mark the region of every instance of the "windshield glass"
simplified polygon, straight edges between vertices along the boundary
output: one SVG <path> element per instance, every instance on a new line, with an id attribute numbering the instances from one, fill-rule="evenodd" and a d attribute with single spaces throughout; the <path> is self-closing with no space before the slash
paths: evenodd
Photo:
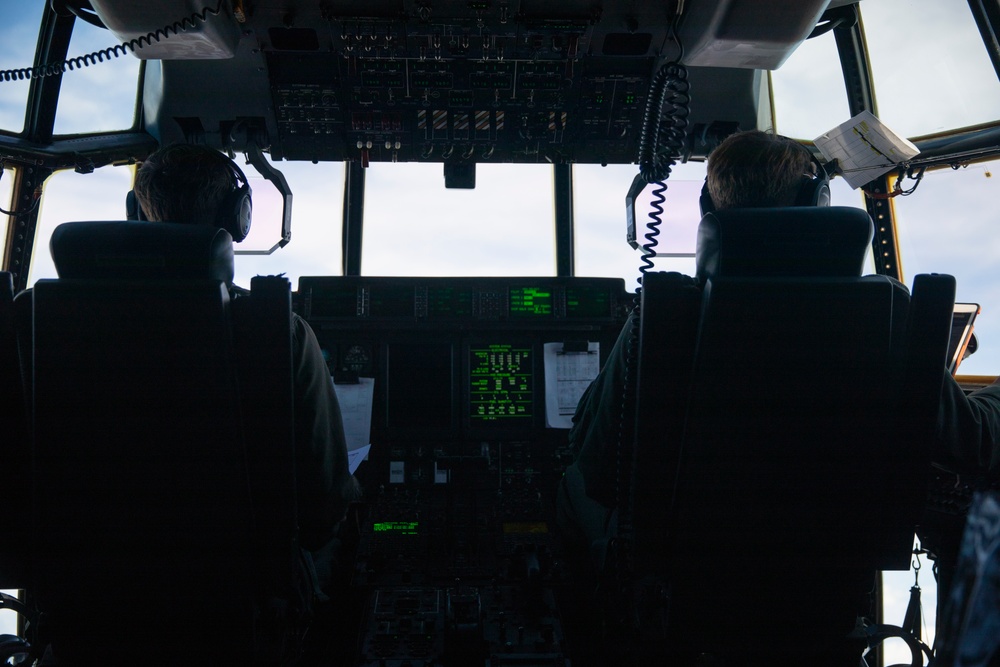
<path id="1" fill-rule="evenodd" d="M 293 241 L 269 255 L 238 255 L 235 259 L 235 284 L 249 288 L 253 276 L 285 274 L 295 286 L 302 275 L 337 275 L 341 273 L 341 213 L 343 164 L 280 163 L 279 167 L 295 195 L 293 205 Z M 57 275 L 48 250 L 49 237 L 59 223 L 76 220 L 120 220 L 125 218 L 125 197 L 132 185 L 133 169 L 125 167 L 106 167 L 89 174 L 81 174 L 68 170 L 55 173 L 47 181 L 41 206 L 29 280 L 29 285 L 41 278 L 53 278 Z M 259 247 L 270 247 L 276 243 L 280 233 L 280 201 L 271 183 L 255 176 L 253 167 L 243 166 L 254 188 L 254 223 L 247 241 L 233 246 L 236 251 L 245 249 L 242 245 L 257 242 Z M 4 186 L 0 181 L 0 196 Z"/>
<path id="2" fill-rule="evenodd" d="M 878 0 L 859 3 L 869 50 L 879 118 L 900 135 L 911 137 L 1000 120 L 1000 84 L 966 0 Z"/>
<path id="3" fill-rule="evenodd" d="M 140 66 L 140 60 L 129 53 L 117 56 L 103 56 L 95 63 L 82 68 L 77 66 L 63 75 L 54 129 L 55 134 L 93 133 L 129 129 L 134 125 Z M 68 55 L 70 60 L 79 59 L 106 50 L 119 44 L 115 34 L 78 19 L 74 24 Z"/>
<path id="4" fill-rule="evenodd" d="M 626 212 L 625 199 L 639 168 L 634 165 L 575 165 L 574 170 L 574 204 L 576 263 L 576 274 L 580 276 L 624 277 L 628 291 L 635 291 L 642 264 L 642 251 L 631 247 L 626 240 Z M 697 224 L 700 219 L 697 202 L 705 173 L 705 163 L 691 162 L 673 168 L 664 193 L 663 210 L 654 252 L 675 255 L 658 257 L 653 260 L 655 270 L 673 270 L 691 274 L 694 270 L 694 246 Z M 637 239 L 640 246 L 646 245 L 655 186 L 647 185 L 638 199 L 636 210 Z"/>
<path id="5" fill-rule="evenodd" d="M 927 174 L 912 195 L 894 198 L 901 255 L 907 283 L 912 284 L 913 276 L 922 273 L 945 273 L 956 277 L 956 301 L 980 303 L 982 311 L 974 324 L 979 346 L 978 351 L 962 363 L 959 372 L 963 374 L 996 374 L 1000 369 L 1000 281 L 996 269 L 996 258 L 1000 250 L 997 230 L 1000 226 L 1000 213 L 994 205 L 1000 190 L 1000 161 L 996 160 L 957 169 L 943 169 Z"/>
<path id="6" fill-rule="evenodd" d="M 342 262 L 341 241 L 344 169 L 344 163 L 279 162 L 274 165 L 285 177 L 293 194 L 291 240 L 286 246 L 275 250 L 271 255 L 238 255 L 235 259 L 235 283 L 248 289 L 253 276 L 283 274 L 290 279 L 294 290 L 300 276 L 327 275 L 340 275 Z M 257 176 L 252 166 L 244 165 L 242 155 L 237 155 L 237 160 L 250 180 L 253 190 L 254 211 L 251 237 L 234 247 L 238 252 L 256 247 L 270 249 L 280 239 L 281 203 L 277 191 L 271 183 Z"/>
<path id="7" fill-rule="evenodd" d="M 33 65 L 32 58 L 38 37 L 40 21 L 45 2 L 7 2 L 4 8 L 3 21 L 0 21 L 0 70 L 17 70 L 29 68 Z M 0 81 L 0 130 L 18 133 L 24 129 L 25 112 L 29 86 L 28 80 L 20 80 Z"/>
<path id="8" fill-rule="evenodd" d="M 553 179 L 551 165 L 478 164 L 475 189 L 445 189 L 442 164 L 432 163 L 372 163 L 366 173 L 362 274 L 389 276 L 548 276 L 555 275 L 555 242 L 553 228 Z"/>
<path id="9" fill-rule="evenodd" d="M 812 140 L 850 118 L 848 101 L 835 39 L 831 31 L 815 38 L 807 40 L 797 48 L 780 68 L 771 72 L 771 80 L 775 110 L 775 129 L 778 133 L 794 138 Z"/>
<path id="10" fill-rule="evenodd" d="M 5 168 L 0 173 L 0 208 L 8 211 L 12 209 L 12 186 L 14 175 L 13 170 Z M 4 221 L 0 228 L 0 257 L 2 257 L 5 251 L 7 236 L 7 228 L 10 223 L 10 216 L 0 213 L 0 221 Z"/>

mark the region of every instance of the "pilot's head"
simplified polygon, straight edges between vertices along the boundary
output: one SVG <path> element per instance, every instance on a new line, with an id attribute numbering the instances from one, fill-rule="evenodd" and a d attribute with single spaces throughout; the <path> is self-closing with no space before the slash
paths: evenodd
<path id="1" fill-rule="evenodd" d="M 184 144 L 175 144 L 160 149 L 148 157 L 137 171 L 134 188 L 139 203 L 147 219 L 154 221 L 187 222 L 195 224 L 214 224 L 222 200 L 235 188 L 233 170 L 224 163 L 229 159 L 209 147 Z"/>
<path id="2" fill-rule="evenodd" d="M 708 157 L 707 176 L 707 187 L 715 209 L 788 206 L 817 203 L 800 201 L 804 184 L 815 180 L 816 172 L 815 165 L 808 150 L 793 140 L 777 135 L 756 130 L 737 133 L 726 138 Z"/>
<path id="3" fill-rule="evenodd" d="M 235 163 L 217 150 L 204 146 L 184 144 L 174 144 L 162 148 L 148 157 L 137 171 L 134 186 L 135 196 L 147 220 L 212 225 L 228 230 L 235 241 L 241 241 L 249 230 L 251 213 L 250 188 L 243 173 Z"/>

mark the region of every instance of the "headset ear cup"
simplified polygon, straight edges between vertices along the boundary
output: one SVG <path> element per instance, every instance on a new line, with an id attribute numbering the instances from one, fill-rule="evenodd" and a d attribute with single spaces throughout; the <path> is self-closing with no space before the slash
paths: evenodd
<path id="1" fill-rule="evenodd" d="M 252 219 L 252 190 L 246 176 L 237 163 L 222 153 L 215 153 L 230 171 L 231 181 L 233 189 L 222 201 L 217 211 L 216 224 L 227 231 L 236 243 L 243 241 L 249 235 Z"/>
<path id="2" fill-rule="evenodd" d="M 702 188 L 699 200 L 700 210 L 702 217 L 716 210 L 708 188 L 707 178 Z"/>
<path id="3" fill-rule="evenodd" d="M 134 221 L 145 221 L 147 219 L 142 209 L 134 190 L 130 190 L 126 196 L 126 219 Z"/>
<path id="4" fill-rule="evenodd" d="M 810 153 L 810 157 L 815 171 L 816 176 L 807 180 L 800 192 L 800 198 L 799 205 L 812 206 L 831 206 L 830 178 L 824 166 L 815 156 Z"/>
<path id="5" fill-rule="evenodd" d="M 245 185 L 239 190 L 243 193 L 240 200 L 239 208 L 236 218 L 236 226 L 239 234 L 233 235 L 235 240 L 238 236 L 240 241 L 246 238 L 250 231 L 252 220 L 252 202 L 251 193 L 249 185 Z"/>
<path id="6" fill-rule="evenodd" d="M 220 206 L 217 224 L 231 234 L 234 242 L 241 242 L 246 238 L 250 230 L 252 219 L 252 205 L 251 190 L 248 184 L 244 183 L 243 185 L 229 194 Z"/>
<path id="7" fill-rule="evenodd" d="M 808 177 L 803 177 L 803 182 L 796 199 L 796 206 L 829 206 L 831 203 L 831 194 L 828 176 L 821 166 L 820 171 L 818 176 L 814 178 Z"/>
<path id="8" fill-rule="evenodd" d="M 814 199 L 814 206 L 831 206 L 831 192 L 828 179 L 821 179 L 822 182 L 816 187 L 816 195 Z"/>

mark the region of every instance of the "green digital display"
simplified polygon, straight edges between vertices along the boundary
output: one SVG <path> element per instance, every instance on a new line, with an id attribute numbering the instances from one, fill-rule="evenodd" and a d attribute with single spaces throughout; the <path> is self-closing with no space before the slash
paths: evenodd
<path id="1" fill-rule="evenodd" d="M 607 317 L 612 315 L 610 292 L 606 288 L 594 287 L 567 287 L 566 292 L 566 316 L 570 318 L 579 317 L 584 318 Z"/>
<path id="2" fill-rule="evenodd" d="M 508 344 L 490 344 L 470 347 L 470 418 L 473 423 L 505 423 L 531 419 L 533 404 L 532 349 L 528 346 L 519 346 Z"/>
<path id="3" fill-rule="evenodd" d="M 369 288 L 368 307 L 370 316 L 377 317 L 401 317 L 412 318 L 414 314 L 414 297 L 413 288 L 409 286 L 397 286 L 377 285 Z"/>
<path id="4" fill-rule="evenodd" d="M 377 522 L 373 524 L 373 531 L 376 533 L 382 533 L 404 535 L 414 535 L 418 534 L 419 522 L 413 521 L 391 521 L 389 522 Z"/>
<path id="5" fill-rule="evenodd" d="M 427 289 L 427 317 L 432 318 L 460 318 L 472 316 L 473 311 L 473 294 L 471 289 L 462 289 L 451 287 L 432 287 Z"/>
<path id="6" fill-rule="evenodd" d="M 515 287 L 510 289 L 509 296 L 509 313 L 512 318 L 552 316 L 553 312 L 553 290 L 534 287 Z"/>
<path id="7" fill-rule="evenodd" d="M 310 313 L 312 317 L 343 317 L 356 318 L 359 313 L 359 297 L 356 290 L 338 290 L 314 289 L 309 293 L 310 305 Z"/>

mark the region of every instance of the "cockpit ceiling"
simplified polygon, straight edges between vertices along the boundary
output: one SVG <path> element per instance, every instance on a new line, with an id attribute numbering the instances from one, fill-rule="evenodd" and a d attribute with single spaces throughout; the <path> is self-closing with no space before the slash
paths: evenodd
<path id="1" fill-rule="evenodd" d="M 121 41 L 136 39 L 186 19 L 186 29 L 149 43 L 137 52 L 148 61 L 144 90 L 145 127 L 163 141 L 191 140 L 196 134 L 210 143 L 231 144 L 249 132 L 270 147 L 271 157 L 298 160 L 629 163 L 635 160 L 652 75 L 660 63 L 677 59 L 682 53 L 670 28 L 678 8 L 674 1 L 654 3 L 631 0 L 461 0 L 306 2 L 259 0 L 171 0 L 91 0 L 96 12 Z M 831 0 L 686 0 L 676 29 L 690 73 L 691 97 L 691 155 L 697 157 L 711 148 L 711 137 L 740 128 L 767 126 L 769 119 L 762 70 L 778 67 L 807 36 Z"/>

